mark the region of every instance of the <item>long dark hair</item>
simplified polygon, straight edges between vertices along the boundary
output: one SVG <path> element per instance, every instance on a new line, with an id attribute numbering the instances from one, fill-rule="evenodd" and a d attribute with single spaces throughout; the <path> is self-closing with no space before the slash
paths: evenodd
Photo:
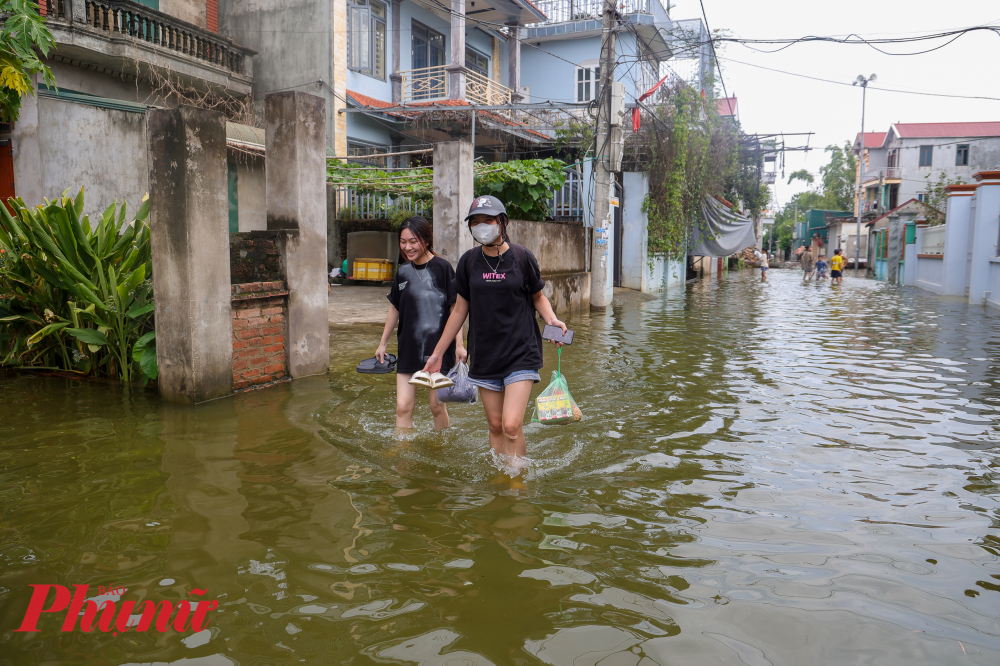
<path id="1" fill-rule="evenodd" d="M 427 250 L 434 256 L 439 256 L 433 249 L 433 228 L 431 222 L 422 216 L 411 216 L 402 222 L 399 232 L 400 236 L 403 230 L 410 230 L 416 238 L 420 240 Z"/>

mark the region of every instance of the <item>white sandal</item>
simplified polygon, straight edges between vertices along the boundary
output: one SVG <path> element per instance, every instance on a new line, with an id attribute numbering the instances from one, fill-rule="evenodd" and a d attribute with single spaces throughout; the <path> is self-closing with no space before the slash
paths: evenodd
<path id="1" fill-rule="evenodd" d="M 412 377 L 408 382 L 409 384 L 422 387 L 431 388 L 432 384 L 432 376 L 428 373 L 419 370 L 418 372 L 414 373 Z"/>

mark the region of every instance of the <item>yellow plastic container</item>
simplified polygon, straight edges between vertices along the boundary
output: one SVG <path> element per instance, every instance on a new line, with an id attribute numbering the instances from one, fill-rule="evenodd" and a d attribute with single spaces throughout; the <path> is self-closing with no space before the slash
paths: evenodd
<path id="1" fill-rule="evenodd" d="M 392 262 L 386 259 L 366 258 L 356 258 L 353 267 L 353 279 L 358 280 L 381 281 L 386 281 L 392 279 Z"/>

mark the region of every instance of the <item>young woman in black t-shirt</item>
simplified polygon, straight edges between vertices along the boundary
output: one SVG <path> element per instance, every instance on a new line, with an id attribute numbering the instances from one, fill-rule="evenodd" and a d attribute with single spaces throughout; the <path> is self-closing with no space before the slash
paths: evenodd
<path id="1" fill-rule="evenodd" d="M 441 338 L 424 368 L 426 372 L 440 371 L 450 340 L 460 332 L 467 317 L 470 321 L 469 337 L 471 353 L 470 381 L 481 389 L 479 393 L 487 416 L 491 449 L 499 454 L 506 454 L 515 468 L 524 462 L 526 446 L 522 425 L 533 384 L 541 380 L 538 372 L 542 367 L 542 339 L 535 317 L 536 311 L 548 325 L 559 326 L 565 333 L 566 325 L 556 318 L 549 300 L 541 292 L 544 285 L 536 259 L 527 249 L 509 242 L 506 231 L 508 220 L 503 204 L 491 195 L 474 200 L 467 217 L 472 235 L 480 245 L 465 253 L 458 262 L 455 281 L 456 303 Z"/>
<path id="2" fill-rule="evenodd" d="M 433 346 L 440 338 L 451 312 L 455 308 L 454 271 L 448 262 L 433 253 L 431 246 L 432 227 L 429 221 L 419 215 L 404 220 L 400 233 L 400 252 L 407 261 L 399 266 L 390 291 L 387 297 L 391 304 L 381 340 L 375 354 L 380 362 L 384 360 L 388 339 L 397 324 L 397 393 L 396 428 L 412 428 L 417 387 L 408 383 L 414 373 L 420 370 L 430 357 Z M 453 334 L 443 353 L 446 371 L 467 358 L 460 329 L 457 334 Z M 449 418 L 446 405 L 437 401 L 437 390 L 431 390 L 429 398 L 435 429 L 440 430 L 449 427 Z"/>

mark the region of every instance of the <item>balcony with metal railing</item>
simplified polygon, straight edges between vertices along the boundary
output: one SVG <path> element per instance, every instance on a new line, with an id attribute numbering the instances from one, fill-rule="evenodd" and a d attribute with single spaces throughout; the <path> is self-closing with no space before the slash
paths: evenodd
<path id="1" fill-rule="evenodd" d="M 402 79 L 402 103 L 407 104 L 438 101 L 448 99 L 451 95 L 448 70 L 450 66 L 443 65 L 399 72 Z M 465 74 L 466 82 L 465 98 L 468 103 L 478 105 L 506 105 L 511 103 L 512 95 L 511 89 L 477 72 L 466 70 Z M 497 111 L 502 116 L 508 112 Z"/>
<path id="2" fill-rule="evenodd" d="M 548 18 L 543 22 L 531 24 L 526 27 L 530 28 L 559 23 L 588 20 L 600 20 L 604 10 L 604 0 L 538 0 L 534 3 Z M 666 13 L 662 0 L 618 0 L 617 5 L 618 12 L 623 15 L 638 14 L 652 14 L 656 5 Z"/>
<path id="3" fill-rule="evenodd" d="M 900 171 L 899 167 L 880 167 L 871 169 L 865 172 L 862 178 L 862 183 L 868 183 L 882 179 L 887 180 L 896 180 L 900 179 Z"/>
<path id="4" fill-rule="evenodd" d="M 253 51 L 237 44 L 231 39 L 130 0 L 41 0 L 41 10 L 47 17 L 57 45 L 54 58 L 71 64 L 114 72 L 124 72 L 130 60 L 134 70 L 140 62 L 149 67 L 170 72 L 189 82 L 194 79 L 224 85 L 232 92 L 245 95 L 251 92 Z"/>

